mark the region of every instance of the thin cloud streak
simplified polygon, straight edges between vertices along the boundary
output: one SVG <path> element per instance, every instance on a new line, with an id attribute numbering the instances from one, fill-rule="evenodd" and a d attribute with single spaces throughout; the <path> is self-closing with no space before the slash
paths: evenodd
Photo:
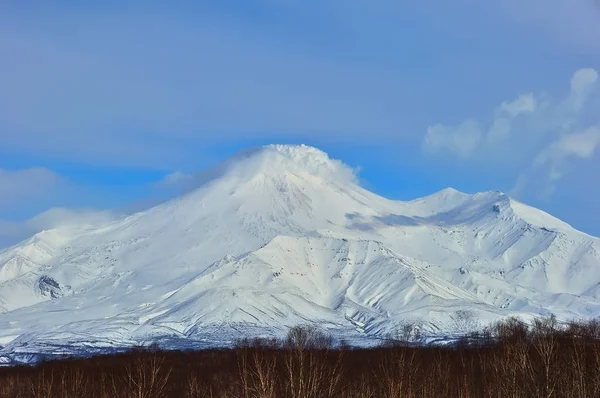
<path id="1" fill-rule="evenodd" d="M 512 101 L 506 101 L 497 107 L 489 127 L 482 127 L 482 123 L 469 118 L 457 126 L 438 124 L 428 127 L 422 143 L 423 149 L 431 155 L 453 155 L 470 162 L 489 162 L 494 156 L 499 165 L 511 163 L 519 159 L 534 158 L 526 169 L 522 170 L 511 192 L 515 195 L 521 196 L 532 179 L 541 175 L 546 183 L 542 189 L 544 197 L 550 197 L 556 188 L 556 182 L 562 178 L 570 168 L 569 164 L 575 159 L 586 159 L 594 155 L 600 135 L 598 125 L 592 124 L 584 116 L 591 99 L 598 94 L 598 72 L 588 67 L 575 71 L 571 79 L 569 93 L 563 100 L 555 101 L 546 94 L 522 94 Z M 600 122 L 597 115 L 592 123 Z"/>

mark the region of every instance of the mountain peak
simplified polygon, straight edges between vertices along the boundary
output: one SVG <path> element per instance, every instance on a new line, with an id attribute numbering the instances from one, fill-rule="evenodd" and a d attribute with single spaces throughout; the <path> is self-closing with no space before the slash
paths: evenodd
<path id="1" fill-rule="evenodd" d="M 356 186 L 353 169 L 318 149 L 304 145 L 269 145 L 238 153 L 192 182 L 203 186 L 152 208 L 105 223 L 76 218 L 64 228 L 46 231 L 0 254 L 0 357 L 19 358 L 25 353 L 50 353 L 75 347 L 119 347 L 152 339 L 165 344 L 202 344 L 211 341 L 220 344 L 231 341 L 231 333 L 249 335 L 264 328 L 276 331 L 300 321 L 325 323 L 342 336 L 376 339 L 409 319 L 436 333 L 453 322 L 457 309 L 467 309 L 476 317 L 491 321 L 501 316 L 527 316 L 552 310 L 560 318 L 596 316 L 600 313 L 600 240 L 579 233 L 544 212 L 522 204 L 497 191 L 469 194 L 448 188 L 427 197 L 406 202 L 389 200 Z M 68 214 L 59 213 L 49 215 L 64 219 Z"/>
<path id="2" fill-rule="evenodd" d="M 430 214 L 447 211 L 456 207 L 471 197 L 471 195 L 461 192 L 451 187 L 447 187 L 439 191 L 428 196 L 416 199 L 410 202 L 413 207 L 423 214 Z"/>
<path id="3" fill-rule="evenodd" d="M 458 190 L 451 187 L 446 187 L 435 193 L 432 195 L 443 196 L 447 196 L 462 195 L 466 195 L 466 194 Z"/>
<path id="4" fill-rule="evenodd" d="M 297 145 L 274 144 L 262 146 L 253 148 L 239 152 L 230 159 L 234 162 L 241 162 L 250 159 L 275 160 L 285 160 L 303 165 L 320 164 L 329 164 L 336 161 L 332 160 L 325 152 L 317 148 L 303 144 Z"/>
<path id="5" fill-rule="evenodd" d="M 332 158 L 322 150 L 306 145 L 294 145 L 272 144 L 239 152 L 207 172 L 211 179 L 216 177 L 227 176 L 236 176 L 241 178 L 248 179 L 260 174 L 275 177 L 280 177 L 292 174 L 309 175 L 330 181 L 345 182 L 356 182 L 356 174 L 354 169 L 340 161 Z"/>

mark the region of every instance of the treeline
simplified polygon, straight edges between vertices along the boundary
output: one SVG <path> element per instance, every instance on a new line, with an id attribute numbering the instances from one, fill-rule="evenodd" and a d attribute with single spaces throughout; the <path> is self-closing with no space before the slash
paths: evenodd
<path id="1" fill-rule="evenodd" d="M 351 348 L 313 327 L 293 327 L 285 339 L 258 339 L 238 341 L 233 349 L 190 351 L 162 351 L 156 347 L 133 349 L 125 353 L 81 359 L 56 360 L 35 365 L 0 369 L 0 397 L 147 397 L 228 397 L 257 398 L 288 397 L 292 398 L 387 397 L 600 397 L 600 321 L 596 320 L 559 325 L 553 316 L 526 324 L 515 318 L 507 319 L 445 345 L 423 345 L 417 328 L 407 325 L 376 348 Z"/>

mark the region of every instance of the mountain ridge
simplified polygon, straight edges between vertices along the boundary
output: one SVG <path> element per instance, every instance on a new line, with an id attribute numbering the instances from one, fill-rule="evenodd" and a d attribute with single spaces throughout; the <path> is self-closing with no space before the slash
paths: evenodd
<path id="1" fill-rule="evenodd" d="M 243 152 L 196 177 L 197 186 L 181 196 L 132 215 L 83 226 L 68 225 L 43 232 L 0 252 L 0 345 L 0 354 L 10 358 L 84 347 L 119 347 L 150 340 L 183 344 L 228 344 L 236 334 L 276 334 L 296 323 L 312 322 L 365 344 L 397 329 L 405 322 L 418 323 L 427 333 L 456 332 L 459 309 L 484 323 L 510 314 L 527 318 L 552 312 L 562 319 L 600 315 L 600 241 L 545 213 L 523 204 L 498 191 L 468 194 L 449 188 L 409 202 L 386 199 L 358 186 L 355 170 L 314 147 L 273 145 Z"/>

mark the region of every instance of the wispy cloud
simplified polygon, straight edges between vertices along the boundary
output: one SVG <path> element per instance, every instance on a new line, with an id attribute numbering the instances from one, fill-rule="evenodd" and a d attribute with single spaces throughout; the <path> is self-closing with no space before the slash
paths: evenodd
<path id="1" fill-rule="evenodd" d="M 107 166 L 122 170 L 196 170 L 223 159 L 234 149 L 275 142 L 304 143 L 342 152 L 373 150 L 363 156 L 366 170 L 384 158 L 404 166 L 435 174 L 431 180 L 456 185 L 467 178 L 473 190 L 507 186 L 517 171 L 499 167 L 496 180 L 483 187 L 477 173 L 455 175 L 452 166 L 440 173 L 417 156 L 420 144 L 429 153 L 463 160 L 454 164 L 502 164 L 519 158 L 525 188 L 534 180 L 526 165 L 546 181 L 551 162 L 533 165 L 534 159 L 565 134 L 582 132 L 597 123 L 590 104 L 600 101 L 594 90 L 597 73 L 591 69 L 580 70 L 570 84 L 562 80 L 578 64 L 597 65 L 600 45 L 597 15 L 593 0 L 419 1 L 281 1 L 252 0 L 242 7 L 237 2 L 193 2 L 164 5 L 135 1 L 138 13 L 118 2 L 106 2 L 93 7 L 62 4 L 3 2 L 0 6 L 0 168 L 62 165 L 62 171 L 86 185 L 94 178 L 74 170 L 79 165 Z M 19 197 L 36 199 L 36 191 L 21 180 L 18 190 L 0 201 L 0 218 L 22 219 L 51 206 L 116 206 L 142 198 L 138 192 L 156 191 L 157 198 L 138 206 L 145 206 L 197 181 L 196 174 L 174 173 L 158 184 L 134 190 L 123 185 L 109 193 L 91 188 L 82 199 L 80 188 L 56 189 L 62 183 L 35 185 L 44 204 L 20 208 L 18 216 L 5 208 Z M 579 157 L 569 156 L 557 168 L 566 174 Z M 72 199 L 47 200 L 61 191 Z M 590 52 L 572 57 L 574 49 Z"/>
<path id="2" fill-rule="evenodd" d="M 424 149 L 431 153 L 435 153 L 446 150 L 451 152 L 463 158 L 467 158 L 480 146 L 483 136 L 481 127 L 477 121 L 471 119 L 463 121 L 461 124 L 454 126 L 444 125 L 439 123 L 428 128 L 423 143 Z"/>
<path id="3" fill-rule="evenodd" d="M 52 208 L 24 221 L 12 221 L 0 220 L 0 249 L 17 243 L 41 231 L 67 226 L 76 226 L 80 227 L 91 226 L 95 226 L 110 222 L 115 219 L 116 214 L 110 211 L 104 211 L 89 209 Z"/>
<path id="4" fill-rule="evenodd" d="M 576 111 L 581 111 L 595 88 L 598 81 L 598 73 L 595 69 L 589 68 L 585 68 L 577 71 L 573 76 L 571 80 L 571 95 L 568 100 Z"/>
<path id="5" fill-rule="evenodd" d="M 486 124 L 473 119 L 468 119 L 457 125 L 436 124 L 428 128 L 422 143 L 424 150 L 431 154 L 452 155 L 475 162 L 493 160 L 501 164 L 528 158 L 534 159 L 529 168 L 521 173 L 513 191 L 520 192 L 526 187 L 529 174 L 535 169 L 536 174 L 541 169 L 546 169 L 547 184 L 545 191 L 550 194 L 554 189 L 554 183 L 564 176 L 568 169 L 568 163 L 575 158 L 581 159 L 592 157 L 598 144 L 598 123 L 600 119 L 599 115 L 592 115 L 590 120 L 586 115 L 586 109 L 591 100 L 598 92 L 598 72 L 588 67 L 577 71 L 572 76 L 567 96 L 560 100 L 555 100 L 546 93 L 528 93 L 517 96 L 514 100 L 502 102 L 493 112 L 491 122 Z"/>
<path id="6" fill-rule="evenodd" d="M 579 118 L 596 86 L 598 75 L 594 69 L 585 68 L 575 72 L 571 80 L 570 91 L 567 97 L 560 101 L 554 101 L 546 95 L 542 93 L 536 95 L 532 93 L 522 94 L 513 100 L 503 102 L 494 110 L 492 121 L 486 126 L 473 119 L 468 119 L 457 125 L 445 125 L 439 123 L 429 127 L 423 141 L 423 147 L 430 152 L 435 153 L 447 151 L 458 155 L 464 158 L 470 157 L 475 151 L 490 150 L 499 141 L 513 138 L 517 133 L 521 135 L 535 133 L 555 133 L 567 130 L 579 122 Z"/>
<path id="7" fill-rule="evenodd" d="M 163 188 L 172 189 L 174 188 L 179 189 L 184 187 L 191 183 L 194 179 L 194 176 L 180 171 L 176 171 L 166 175 L 166 176 L 155 184 L 157 188 Z"/>
<path id="8" fill-rule="evenodd" d="M 569 165 L 569 161 L 575 159 L 587 159 L 593 156 L 600 145 L 600 123 L 583 131 L 561 135 L 558 139 L 547 146 L 534 160 L 534 168 L 546 168 L 546 173 L 547 183 L 544 195 L 549 196 L 556 190 L 556 182 L 565 176 L 568 171 Z M 521 185 L 524 181 L 522 176 Z"/>

